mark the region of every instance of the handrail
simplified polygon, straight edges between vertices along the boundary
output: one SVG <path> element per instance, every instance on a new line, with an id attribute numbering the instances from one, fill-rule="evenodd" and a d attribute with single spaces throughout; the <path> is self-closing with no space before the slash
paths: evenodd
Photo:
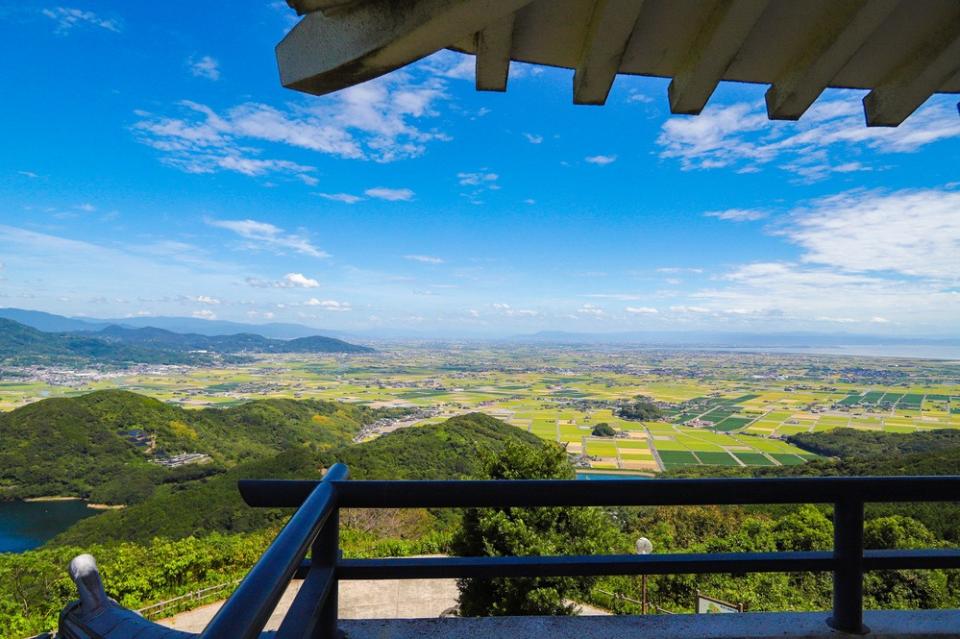
<path id="1" fill-rule="evenodd" d="M 834 574 L 834 600 L 831 627 L 849 633 L 863 633 L 863 575 L 865 570 L 960 568 L 960 549 L 863 550 L 864 503 L 960 501 L 960 476 L 922 477 L 825 477 L 734 479 L 607 480 L 601 488 L 586 482 L 563 480 L 419 481 L 346 481 L 346 467 L 337 463 L 321 481 L 245 480 L 238 483 L 242 497 L 252 506 L 300 508 L 201 636 L 205 639 L 253 639 L 262 628 L 292 576 L 306 577 L 277 634 L 277 638 L 334 637 L 337 629 L 337 584 L 340 579 L 389 579 L 711 573 L 830 571 Z M 721 553 L 632 555 L 341 559 L 338 554 L 339 512 L 340 507 L 386 508 L 603 506 L 781 504 L 816 503 L 834 505 L 834 550 L 813 552 Z M 302 561 L 312 543 L 312 561 Z"/>
<path id="2" fill-rule="evenodd" d="M 579 506 L 728 505 L 811 503 L 831 503 L 847 498 L 873 503 L 915 501 L 960 501 L 960 476 L 905 476 L 901 477 L 816 477 L 736 479 L 661 479 L 649 481 L 625 480 L 605 480 L 601 490 L 594 483 L 565 480 L 465 480 L 461 481 L 411 480 L 356 480 L 336 482 L 340 507 L 374 508 L 514 507 Z M 293 507 L 300 506 L 318 482 L 301 480 L 241 480 L 238 484 L 242 497 L 250 506 Z"/>
<path id="3" fill-rule="evenodd" d="M 241 583 L 233 594 L 221 608 L 200 635 L 202 639 L 218 638 L 245 639 L 255 639 L 260 633 L 290 581 L 299 568 L 307 550 L 318 536 L 328 518 L 337 508 L 334 480 L 347 478 L 348 470 L 344 464 L 335 464 L 313 490 Z"/>

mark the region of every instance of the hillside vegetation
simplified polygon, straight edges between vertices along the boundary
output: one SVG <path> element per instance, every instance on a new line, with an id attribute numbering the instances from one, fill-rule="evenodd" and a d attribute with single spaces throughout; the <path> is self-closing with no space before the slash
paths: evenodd
<path id="1" fill-rule="evenodd" d="M 319 451 L 346 443 L 359 431 L 362 425 L 392 412 L 323 401 L 274 399 L 252 401 L 227 409 L 188 410 L 127 391 L 107 390 L 72 398 L 49 398 L 0 415 L 0 499 L 55 495 L 76 496 L 107 503 L 133 503 L 148 497 L 156 486 L 220 472 L 241 462 L 275 456 L 278 452 L 309 446 Z M 213 462 L 168 470 L 150 461 L 160 455 L 186 452 L 208 454 Z M 153 439 L 152 449 L 137 448 L 130 440 L 128 431 L 141 431 Z"/>
<path id="2" fill-rule="evenodd" d="M 348 464 L 353 479 L 451 479 L 482 477 L 483 454 L 497 454 L 511 441 L 538 449 L 545 445 L 540 440 L 487 415 L 471 414 L 453 418 L 440 424 L 396 431 L 369 442 L 345 445 L 326 451 L 307 446 L 292 447 L 270 458 L 240 465 L 223 474 L 187 484 L 162 487 L 142 503 L 82 520 L 53 540 L 50 545 L 74 544 L 79 545 L 107 541 L 147 541 L 155 537 L 178 538 L 215 532 L 240 532 L 258 530 L 275 524 L 289 515 L 289 511 L 251 508 L 242 501 L 237 486 L 238 479 L 276 478 L 320 479 L 322 468 L 339 461 Z"/>

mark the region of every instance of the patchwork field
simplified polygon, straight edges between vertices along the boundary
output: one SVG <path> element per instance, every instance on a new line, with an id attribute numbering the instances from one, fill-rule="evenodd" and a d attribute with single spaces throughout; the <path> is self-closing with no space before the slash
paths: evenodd
<path id="1" fill-rule="evenodd" d="M 75 371 L 31 368 L 0 370 L 0 411 L 47 397 L 75 395 L 103 388 L 125 388 L 187 407 L 229 406 L 254 398 L 318 399 L 414 409 L 416 415 L 401 426 L 435 423 L 455 414 L 483 411 L 547 440 L 560 442 L 585 465 L 595 469 L 647 473 L 688 465 L 755 466 L 804 463 L 811 456 L 783 441 L 784 436 L 844 427 L 901 433 L 960 426 L 960 364 L 950 362 L 630 349 L 522 346 L 432 345 L 394 343 L 377 346 L 379 352 L 365 355 L 269 356 L 241 366 L 217 368 L 143 366 L 133 370 Z M 641 397 L 657 404 L 663 416 L 657 421 L 631 421 L 618 417 L 618 405 Z M 617 437 L 594 437 L 593 428 L 604 423 L 616 430 Z"/>

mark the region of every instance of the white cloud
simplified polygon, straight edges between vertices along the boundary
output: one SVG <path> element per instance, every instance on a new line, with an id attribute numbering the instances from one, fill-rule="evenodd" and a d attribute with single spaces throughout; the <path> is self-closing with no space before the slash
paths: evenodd
<path id="1" fill-rule="evenodd" d="M 213 311 L 206 309 L 203 310 L 195 311 L 191 314 L 195 318 L 209 320 L 214 320 L 218 317 Z"/>
<path id="2" fill-rule="evenodd" d="M 703 273 L 703 268 L 687 267 L 661 267 L 656 269 L 657 272 L 662 273 L 669 274 L 688 273 L 699 274 Z"/>
<path id="3" fill-rule="evenodd" d="M 740 222 L 755 221 L 766 218 L 768 214 L 764 211 L 749 209 L 726 209 L 728 210 L 710 211 L 703 214 L 707 217 L 712 217 L 726 221 Z"/>
<path id="4" fill-rule="evenodd" d="M 955 107 L 948 99 L 933 98 L 897 128 L 874 128 L 864 126 L 859 94 L 846 93 L 817 101 L 798 122 L 769 122 L 762 102 L 709 106 L 698 117 L 673 117 L 664 122 L 657 143 L 661 148 L 660 157 L 678 159 L 683 170 L 729 168 L 741 173 L 755 172 L 770 164 L 795 175 L 802 181 L 810 182 L 823 179 L 831 174 L 873 170 L 864 158 L 886 153 L 910 153 L 937 141 L 960 137 L 960 126 Z"/>
<path id="5" fill-rule="evenodd" d="M 541 144 L 543 141 L 543 136 L 529 133 L 522 133 L 526 140 L 532 144 Z"/>
<path id="6" fill-rule="evenodd" d="M 627 98 L 627 101 L 633 103 L 650 103 L 654 102 L 654 98 L 645 94 L 633 90 Z"/>
<path id="7" fill-rule="evenodd" d="M 211 305 L 217 305 L 221 304 L 221 300 L 217 298 L 205 295 L 202 295 L 191 298 L 194 302 Z"/>
<path id="8" fill-rule="evenodd" d="M 20 170 L 16 172 L 22 176 L 33 179 L 41 177 L 37 173 L 30 171 Z"/>
<path id="9" fill-rule="evenodd" d="M 65 35 L 78 26 L 92 26 L 115 32 L 121 32 L 120 22 L 113 19 L 105 19 L 92 12 L 74 8 L 58 7 L 43 9 L 41 13 L 56 23 L 55 33 Z"/>
<path id="10" fill-rule="evenodd" d="M 409 201 L 413 199 L 415 195 L 414 191 L 408 188 L 397 188 L 376 187 L 368 189 L 364 192 L 367 196 L 388 201 Z"/>
<path id="11" fill-rule="evenodd" d="M 534 205 L 536 204 L 536 200 L 531 198 L 527 198 L 523 200 L 523 204 L 524 203 L 528 205 Z"/>
<path id="12" fill-rule="evenodd" d="M 795 211 L 788 226 L 780 232 L 805 250 L 803 262 L 826 265 L 853 272 L 890 271 L 912 276 L 960 280 L 960 192 L 930 190 L 904 190 L 891 193 L 864 191 L 853 191 L 817 200 L 808 207 Z"/>
<path id="13" fill-rule="evenodd" d="M 363 200 L 363 198 L 356 195 L 345 193 L 317 193 L 317 195 L 328 200 L 351 204 L 351 205 Z"/>
<path id="14" fill-rule="evenodd" d="M 135 112 L 140 119 L 132 127 L 138 141 L 160 151 L 163 163 L 190 173 L 236 172 L 251 176 L 286 174 L 315 185 L 314 167 L 285 159 L 266 157 L 266 144 L 311 151 L 340 158 L 389 162 L 422 155 L 430 142 L 450 140 L 449 136 L 439 131 L 421 129 L 418 121 L 437 116 L 436 105 L 447 98 L 443 81 L 431 77 L 417 80 L 410 72 L 399 71 L 307 103 L 294 103 L 280 107 L 254 102 L 245 102 L 219 112 L 203 104 L 191 101 L 180 101 L 176 115 L 156 114 L 144 111 Z"/>
<path id="15" fill-rule="evenodd" d="M 538 311 L 530 309 L 516 309 L 506 303 L 494 303 L 490 306 L 500 312 L 503 316 L 510 317 L 536 317 L 540 315 Z"/>
<path id="16" fill-rule="evenodd" d="M 352 305 L 348 302 L 343 302 L 335 300 L 320 300 L 316 298 L 311 298 L 305 302 L 306 305 L 318 307 L 322 310 L 336 312 L 348 312 L 352 310 Z"/>
<path id="17" fill-rule="evenodd" d="M 248 285 L 257 288 L 315 288 L 319 287 L 319 283 L 316 279 L 310 278 L 301 273 L 287 273 L 284 277 L 277 281 L 265 280 L 248 276 L 245 281 Z"/>
<path id="18" fill-rule="evenodd" d="M 192 76 L 199 77 L 215 81 L 220 78 L 219 62 L 212 57 L 207 55 L 198 59 L 190 58 L 186 61 Z"/>
<path id="19" fill-rule="evenodd" d="M 782 322 L 854 320 L 865 325 L 884 323 L 870 321 L 876 317 L 888 319 L 890 324 L 910 325 L 921 335 L 923 330 L 942 330 L 956 325 L 956 319 L 960 314 L 960 296 L 949 284 L 935 280 L 922 280 L 844 272 L 829 268 L 808 266 L 785 262 L 757 262 L 738 267 L 720 278 L 728 285 L 694 292 L 691 297 L 715 313 L 734 306 L 762 321 L 772 320 Z"/>
<path id="20" fill-rule="evenodd" d="M 408 260 L 431 264 L 439 264 L 444 263 L 444 259 L 435 256 L 423 255 L 412 254 L 408 255 L 404 255 L 403 257 Z"/>
<path id="21" fill-rule="evenodd" d="M 600 318 L 606 315 L 605 311 L 599 307 L 593 304 L 588 303 L 582 305 L 576 312 L 581 315 L 592 316 L 590 317 Z"/>
<path id="22" fill-rule="evenodd" d="M 316 279 L 310 278 L 300 273 L 291 272 L 285 275 L 282 281 L 284 287 L 319 288 L 319 283 Z"/>
<path id="23" fill-rule="evenodd" d="M 496 182 L 499 178 L 498 174 L 490 172 L 484 172 L 461 172 L 457 174 L 457 177 L 460 185 L 469 186 L 476 186 L 489 185 Z"/>
<path id="24" fill-rule="evenodd" d="M 706 314 L 711 312 L 710 309 L 700 306 L 676 305 L 668 307 L 671 312 L 683 314 Z"/>
<path id="25" fill-rule="evenodd" d="M 89 203 L 83 203 L 76 206 L 75 208 L 84 212 L 92 212 L 96 211 L 96 207 Z"/>
<path id="26" fill-rule="evenodd" d="M 256 249 L 265 248 L 277 251 L 288 249 L 303 254 L 318 258 L 329 257 L 329 254 L 315 247 L 305 236 L 289 233 L 272 224 L 249 219 L 239 220 L 221 220 L 207 219 L 206 223 L 211 226 L 228 230 L 233 232 L 247 240 L 246 247 Z"/>
<path id="27" fill-rule="evenodd" d="M 593 156 L 588 156 L 585 158 L 585 162 L 597 165 L 602 165 L 600 166 L 611 164 L 617 160 L 617 155 L 595 155 Z"/>
<path id="28" fill-rule="evenodd" d="M 656 308 L 650 307 L 635 307 L 629 306 L 624 309 L 626 313 L 633 314 L 658 314 L 659 312 Z"/>

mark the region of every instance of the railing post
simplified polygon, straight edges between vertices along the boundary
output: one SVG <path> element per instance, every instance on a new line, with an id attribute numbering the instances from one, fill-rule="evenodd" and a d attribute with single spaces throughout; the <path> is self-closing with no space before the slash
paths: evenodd
<path id="1" fill-rule="evenodd" d="M 339 558 L 339 507 L 336 507 L 330 514 L 320 534 L 312 545 L 311 558 L 312 568 L 329 567 L 333 568 L 330 588 L 316 625 L 314 627 L 313 639 L 333 639 L 342 636 L 338 629 L 338 579 L 335 566 Z"/>
<path id="2" fill-rule="evenodd" d="M 835 503 L 834 514 L 834 554 L 835 564 L 833 576 L 833 614 L 828 622 L 831 627 L 842 632 L 857 634 L 864 634 L 869 631 L 863 624 L 863 550 L 864 502 L 858 498 L 845 497 Z"/>

